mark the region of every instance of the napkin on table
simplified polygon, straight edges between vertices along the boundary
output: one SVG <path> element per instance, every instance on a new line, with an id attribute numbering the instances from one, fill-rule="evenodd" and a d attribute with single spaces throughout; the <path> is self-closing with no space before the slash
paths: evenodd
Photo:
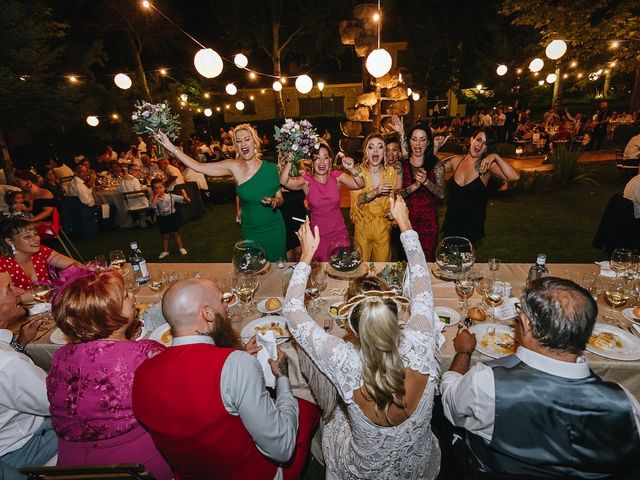
<path id="1" fill-rule="evenodd" d="M 610 262 L 605 260 L 606 261 L 596 262 L 595 263 L 600 266 L 600 275 L 604 277 L 616 277 L 616 272 L 610 268 Z"/>
<path id="2" fill-rule="evenodd" d="M 276 386 L 276 379 L 271 369 L 268 359 L 277 359 L 278 353 L 277 351 L 276 336 L 274 331 L 270 330 L 263 333 L 259 331 L 256 335 L 257 346 L 258 345 L 262 347 L 257 353 L 257 358 L 262 368 L 266 386 L 273 388 Z"/>
<path id="3" fill-rule="evenodd" d="M 161 325 L 167 323 L 162 313 L 162 307 L 161 303 L 156 303 L 150 307 L 143 313 L 142 317 L 142 321 L 148 331 L 153 331 Z"/>

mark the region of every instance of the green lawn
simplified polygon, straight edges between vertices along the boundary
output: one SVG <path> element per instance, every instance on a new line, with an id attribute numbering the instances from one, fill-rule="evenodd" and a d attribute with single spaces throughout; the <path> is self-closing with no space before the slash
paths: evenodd
<path id="1" fill-rule="evenodd" d="M 482 262 L 491 257 L 501 258 L 505 262 L 534 262 L 538 252 L 547 253 L 549 262 L 586 263 L 603 258 L 603 253 L 590 246 L 602 213 L 611 195 L 622 190 L 624 184 L 616 183 L 618 174 L 613 164 L 588 167 L 599 185 L 588 182 L 578 182 L 566 190 L 554 190 L 538 193 L 498 192 L 490 198 L 487 216 L 486 230 L 487 236 L 478 248 L 477 259 Z M 210 206 L 203 218 L 183 225 L 182 234 L 189 255 L 183 257 L 173 249 L 172 254 L 161 262 L 230 262 L 233 244 L 241 238 L 240 227 L 235 222 L 235 206 L 231 203 Z M 130 240 L 136 240 L 148 260 L 155 263 L 160 249 L 160 237 L 155 227 L 144 229 L 101 232 L 97 238 L 88 242 L 76 241 L 77 245 L 86 260 L 115 249 L 128 250 Z M 444 204 L 440 209 L 441 220 L 444 213 Z M 344 214 L 347 219 L 349 214 L 345 209 Z"/>

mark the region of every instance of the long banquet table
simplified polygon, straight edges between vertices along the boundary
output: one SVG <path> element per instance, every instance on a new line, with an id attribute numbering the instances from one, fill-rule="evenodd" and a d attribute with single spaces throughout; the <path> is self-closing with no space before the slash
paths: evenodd
<path id="1" fill-rule="evenodd" d="M 608 380 L 616 381 L 628 388 L 636 397 L 640 399 L 640 361 L 619 361 L 584 352 L 593 371 Z M 214 263 L 182 263 L 178 264 L 149 264 L 150 272 L 173 271 L 182 276 L 189 276 L 198 272 L 205 278 L 225 280 L 232 268 L 232 264 Z M 497 280 L 510 282 L 512 286 L 512 296 L 519 297 L 528 273 L 529 264 L 502 264 L 497 274 Z M 256 295 L 256 301 L 265 298 L 282 296 L 282 279 L 283 271 L 272 264 L 270 270 L 260 277 L 260 285 Z M 459 301 L 453 282 L 439 279 L 432 274 L 431 279 L 436 306 L 456 308 Z M 586 272 L 599 272 L 599 267 L 594 264 L 548 264 L 551 275 L 579 280 Z M 50 343 L 49 335 L 45 335 L 36 343 L 29 345 L 28 349 L 34 361 L 45 369 L 49 369 L 51 357 L 59 346 Z M 329 318 L 328 307 L 331 303 L 341 301 L 343 296 L 332 294 L 335 289 L 346 289 L 349 282 L 328 277 L 328 288 L 320 295 L 327 300 L 314 318 L 321 325 Z M 448 369 L 454 357 L 453 341 L 457 328 L 453 326 L 445 329 L 444 333 L 446 341 L 440 352 L 441 368 L 442 373 Z M 262 315 L 254 307 L 250 315 L 242 317 L 236 314 L 232 318 L 234 327 L 239 332 L 246 324 Z M 155 303 L 162 298 L 143 285 L 136 295 L 139 303 Z M 345 331 L 332 320 L 330 332 L 341 337 Z M 472 357 L 472 363 L 491 360 L 490 358 L 476 351 Z M 479 295 L 475 292 L 469 301 L 473 304 L 481 300 Z M 601 298 L 598 306 L 601 312 L 608 307 Z M 488 274 L 487 264 L 481 264 L 477 266 L 483 272 Z M 379 272 L 385 264 L 377 263 L 375 269 Z M 600 315 L 597 322 L 609 322 Z M 292 348 L 287 348 L 287 353 L 292 357 Z"/>

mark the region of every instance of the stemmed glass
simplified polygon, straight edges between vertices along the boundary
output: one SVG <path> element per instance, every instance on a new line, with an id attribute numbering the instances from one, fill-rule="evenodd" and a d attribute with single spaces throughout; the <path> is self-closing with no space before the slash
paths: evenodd
<path id="1" fill-rule="evenodd" d="M 493 276 L 494 282 L 496 279 L 496 274 L 499 269 L 501 264 L 501 260 L 498 258 L 489 258 L 488 261 L 489 270 L 493 272 Z"/>
<path id="2" fill-rule="evenodd" d="M 592 296 L 596 302 L 603 291 L 603 286 L 601 280 L 600 282 L 599 274 L 594 272 L 585 273 L 582 279 L 582 285 Z"/>
<path id="3" fill-rule="evenodd" d="M 615 249 L 612 254 L 610 261 L 610 266 L 616 273 L 616 278 L 623 272 L 630 268 L 632 261 L 632 252 L 627 249 Z"/>
<path id="4" fill-rule="evenodd" d="M 492 307 L 490 318 L 495 321 L 495 308 L 503 303 L 505 295 L 505 286 L 503 282 L 493 281 L 490 285 L 485 294 L 485 299 L 486 303 Z"/>
<path id="5" fill-rule="evenodd" d="M 116 268 L 120 270 L 123 268 L 126 263 L 126 258 L 122 250 L 114 250 L 109 253 L 110 266 Z"/>
<path id="6" fill-rule="evenodd" d="M 152 291 L 157 292 L 161 292 L 165 285 L 165 277 L 164 272 L 160 271 L 155 272 L 151 271 L 149 275 L 149 279 L 147 285 Z"/>
<path id="7" fill-rule="evenodd" d="M 484 303 L 483 305 L 484 298 L 491 285 L 493 282 L 489 277 L 476 278 L 475 288 L 476 292 L 482 296 L 483 298 L 477 306 L 479 308 L 484 309 Z"/>
<path id="8" fill-rule="evenodd" d="M 38 285 L 34 287 L 31 291 L 33 297 L 37 302 L 44 303 L 48 303 L 51 296 L 53 289 L 52 285 L 41 284 L 43 285 Z"/>
<path id="9" fill-rule="evenodd" d="M 248 314 L 251 310 L 252 301 L 259 286 L 258 275 L 256 274 L 244 274 L 240 273 L 236 276 L 237 284 L 237 292 L 240 301 L 245 307 Z"/>
<path id="10" fill-rule="evenodd" d="M 124 275 L 125 286 L 125 290 L 133 295 L 134 303 L 138 302 L 135 297 L 135 292 L 139 291 L 139 285 L 137 281 L 136 277 L 132 270 L 129 270 L 127 274 Z"/>
<path id="11" fill-rule="evenodd" d="M 468 300 L 473 293 L 475 284 L 475 280 L 466 275 L 459 279 L 455 280 L 455 285 L 456 293 L 460 296 L 461 300 L 459 310 L 461 313 L 465 313 L 468 309 Z"/>
<path id="12" fill-rule="evenodd" d="M 622 306 L 626 303 L 629 297 L 629 291 L 625 283 L 624 279 L 618 278 L 614 278 L 609 281 L 605 291 L 605 297 L 611 307 L 604 316 L 606 319 L 615 320 L 615 308 Z"/>
<path id="13" fill-rule="evenodd" d="M 323 304 L 325 301 L 323 298 L 319 296 L 319 293 L 327 289 L 327 276 L 325 268 L 320 263 L 315 263 L 312 267 L 310 278 L 313 285 L 318 288 L 318 298 L 315 302 L 317 308 L 317 303 Z"/>
<path id="14" fill-rule="evenodd" d="M 634 278 L 631 282 L 631 291 L 633 294 L 635 298 L 635 306 L 638 306 L 640 301 L 640 279 L 636 278 Z"/>

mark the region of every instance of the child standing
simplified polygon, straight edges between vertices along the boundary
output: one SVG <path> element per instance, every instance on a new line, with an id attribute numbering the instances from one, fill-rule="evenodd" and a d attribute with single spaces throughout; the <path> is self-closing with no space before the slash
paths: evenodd
<path id="1" fill-rule="evenodd" d="M 165 192 L 165 186 L 162 179 L 156 177 L 151 183 L 154 196 L 151 203 L 157 218 L 160 234 L 162 235 L 163 249 L 158 258 L 161 259 L 169 256 L 169 247 L 170 239 L 173 238 L 182 255 L 187 255 L 187 251 L 184 247 L 182 239 L 179 232 L 180 224 L 180 218 L 175 208 L 175 203 L 191 202 L 191 201 L 184 189 L 181 190 L 182 195 L 177 195 Z"/>

